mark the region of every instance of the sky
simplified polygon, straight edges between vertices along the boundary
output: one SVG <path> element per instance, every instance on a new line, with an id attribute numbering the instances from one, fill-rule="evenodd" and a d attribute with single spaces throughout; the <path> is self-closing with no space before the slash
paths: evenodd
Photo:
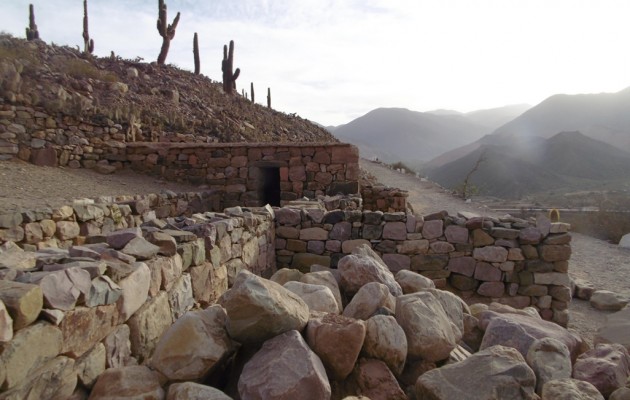
<path id="1" fill-rule="evenodd" d="M 402 107 L 417 111 L 448 109 L 464 112 L 523 103 L 534 105 L 554 94 L 615 92 L 630 86 L 630 23 L 630 1 L 626 0 L 167 0 L 169 24 L 179 10 L 181 16 L 166 62 L 188 70 L 193 70 L 192 40 L 194 32 L 198 32 L 201 57 L 201 73 L 214 80 L 221 80 L 222 47 L 231 40 L 235 41 L 235 67 L 242 69 L 236 85 L 239 91 L 255 86 L 256 102 L 266 105 L 266 90 L 271 87 L 272 107 L 326 125 L 344 124 L 378 107 Z M 90 30 L 97 56 L 109 56 L 111 51 L 124 58 L 156 61 L 162 41 L 156 28 L 158 2 L 145 0 L 88 0 Z M 28 4 L 33 2 L 40 38 L 49 43 L 82 47 L 82 0 L 1 0 L 0 5 L 0 30 L 21 38 L 28 23 Z"/>

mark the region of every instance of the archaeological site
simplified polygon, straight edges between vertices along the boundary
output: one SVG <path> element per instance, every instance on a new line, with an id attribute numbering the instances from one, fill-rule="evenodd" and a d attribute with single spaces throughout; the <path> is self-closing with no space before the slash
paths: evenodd
<path id="1" fill-rule="evenodd" d="M 358 147 L 337 141 L 330 133 L 302 118 L 260 105 L 233 91 L 239 70 L 232 71 L 233 42 L 224 55 L 224 84 L 174 67 L 116 57 L 98 58 L 85 51 L 0 34 L 0 165 L 29 162 L 43 168 L 90 169 L 103 176 L 127 169 L 166 181 L 187 182 L 199 189 L 191 192 L 162 191 L 146 195 L 84 197 L 59 207 L 0 209 L 0 399 L 244 399 L 433 399 L 630 399 L 630 342 L 614 328 L 600 333 L 592 344 L 568 328 L 569 305 L 577 290 L 569 275 L 572 255 L 570 225 L 541 216 L 529 219 L 437 210 L 427 214 L 414 212 L 406 191 L 379 184 L 361 172 Z M 180 16 L 160 32 L 167 46 Z M 618 320 L 630 318 L 626 308 Z"/>

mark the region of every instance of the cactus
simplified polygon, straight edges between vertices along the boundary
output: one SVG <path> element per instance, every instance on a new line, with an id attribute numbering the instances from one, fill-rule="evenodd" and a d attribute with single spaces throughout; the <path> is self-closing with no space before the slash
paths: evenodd
<path id="1" fill-rule="evenodd" d="M 82 34 L 84 41 L 84 50 L 85 54 L 92 54 L 94 50 L 94 43 L 93 39 L 90 39 L 88 29 L 88 21 L 87 4 L 87 0 L 84 0 L 83 4 L 84 8 L 83 27 L 83 34 Z"/>
<path id="2" fill-rule="evenodd" d="M 271 108 L 271 93 L 270 88 L 268 88 L 267 101 L 267 107 L 270 108 Z"/>
<path id="3" fill-rule="evenodd" d="M 157 23 L 157 29 L 160 35 L 163 39 L 162 46 L 157 61 L 157 65 L 163 65 L 166 59 L 170 45 L 170 41 L 174 38 L 176 30 L 180 17 L 180 13 L 178 12 L 172 24 L 167 25 L 167 6 L 163 0 L 158 0 L 159 13 Z"/>
<path id="4" fill-rule="evenodd" d="M 34 8 L 33 4 L 29 4 L 29 25 L 26 29 L 26 36 L 28 41 L 39 39 L 39 33 L 35 21 Z"/>
<path id="5" fill-rule="evenodd" d="M 224 92 L 231 95 L 236 88 L 236 80 L 240 74 L 240 68 L 238 68 L 233 72 L 234 45 L 234 41 L 232 39 L 229 44 L 229 52 L 228 50 L 228 46 L 224 44 L 223 53 L 222 67 L 223 77 L 223 88 Z"/>
<path id="6" fill-rule="evenodd" d="M 254 86 L 253 82 L 251 82 L 251 102 L 254 103 L 255 101 L 255 97 Z"/>
<path id="7" fill-rule="evenodd" d="M 196 32 L 194 33 L 193 44 L 194 64 L 195 70 L 194 68 L 194 73 L 195 75 L 199 75 L 200 71 L 200 60 L 198 42 L 198 36 Z"/>

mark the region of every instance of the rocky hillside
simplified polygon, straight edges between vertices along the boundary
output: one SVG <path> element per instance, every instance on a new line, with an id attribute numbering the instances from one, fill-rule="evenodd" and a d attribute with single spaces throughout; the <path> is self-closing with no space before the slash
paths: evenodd
<path id="1" fill-rule="evenodd" d="M 87 56 L 78 50 L 63 46 L 48 45 L 42 41 L 25 41 L 3 33 L 0 37 L 0 103 L 41 108 L 50 113 L 61 113 L 86 121 L 101 122 L 110 120 L 125 127 L 133 127 L 136 141 L 167 140 L 171 141 L 226 142 L 338 142 L 335 138 L 324 129 L 294 114 L 287 114 L 253 103 L 239 95 L 228 96 L 224 93 L 220 82 L 173 67 L 122 59 L 114 55 L 104 58 Z"/>

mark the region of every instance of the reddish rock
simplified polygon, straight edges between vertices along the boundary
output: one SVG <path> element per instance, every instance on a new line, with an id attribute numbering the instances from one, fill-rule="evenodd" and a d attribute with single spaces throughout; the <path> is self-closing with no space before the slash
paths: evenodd
<path id="1" fill-rule="evenodd" d="M 538 244 L 542 238 L 542 234 L 538 228 L 534 227 L 528 227 L 521 230 L 518 237 L 521 244 Z"/>
<path id="2" fill-rule="evenodd" d="M 395 273 L 402 270 L 407 270 L 410 268 L 411 260 L 409 256 L 404 254 L 393 254 L 387 253 L 389 254 L 383 254 L 382 260 L 387 266 L 392 273 Z"/>
<path id="3" fill-rule="evenodd" d="M 352 374 L 351 381 L 357 387 L 357 391 L 371 400 L 407 400 L 408 398 L 398 383 L 396 379 L 385 363 L 382 361 L 374 359 L 361 358 L 357 364 Z"/>
<path id="4" fill-rule="evenodd" d="M 341 274 L 341 285 L 346 292 L 351 294 L 356 292 L 365 284 L 371 282 L 378 282 L 386 285 L 391 293 L 395 296 L 402 295 L 402 290 L 385 264 L 375 252 L 368 245 L 362 245 L 354 250 L 353 254 L 343 257 L 338 264 L 338 269 Z"/>
<path id="5" fill-rule="evenodd" d="M 447 241 L 451 243 L 462 244 L 467 244 L 468 242 L 469 232 L 466 228 L 455 225 L 448 225 L 444 231 L 444 235 L 446 236 Z"/>
<path id="6" fill-rule="evenodd" d="M 482 282 L 477 289 L 477 293 L 482 296 L 496 298 L 502 297 L 505 293 L 505 287 L 504 283 L 499 281 L 500 282 Z"/>
<path id="7" fill-rule="evenodd" d="M 468 277 L 472 277 L 475 271 L 476 262 L 474 258 L 470 257 L 459 257 L 455 258 L 450 258 L 448 263 L 446 269 L 452 272 L 460 274 Z"/>
<path id="8" fill-rule="evenodd" d="M 386 308 L 393 312 L 395 311 L 395 307 L 396 301 L 390 292 L 387 286 L 376 282 L 370 282 L 361 287 L 357 293 L 353 297 L 349 304 L 344 308 L 343 315 L 345 316 L 357 319 L 367 320 L 381 308 Z"/>
<path id="9" fill-rule="evenodd" d="M 569 378 L 559 379 L 550 381 L 544 384 L 541 396 L 541 400 L 604 400 L 604 398 L 598 390 L 593 385 L 588 382 Z M 625 400 L 623 399 L 613 399 L 616 400 Z"/>
<path id="10" fill-rule="evenodd" d="M 425 221 L 422 230 L 422 234 L 423 238 L 428 239 L 435 239 L 441 237 L 443 234 L 443 227 L 444 223 L 441 219 L 433 220 L 426 220 L 425 216 Z"/>
<path id="11" fill-rule="evenodd" d="M 407 341 L 404 330 L 402 329 L 393 316 L 376 315 L 367 320 L 366 333 L 363 344 L 362 353 L 367 357 L 381 360 L 386 363 L 390 370 L 396 374 L 401 374 L 405 364 L 408 348 Z"/>
<path id="12" fill-rule="evenodd" d="M 630 356 L 625 347 L 619 344 L 599 344 L 593 349 L 586 352 L 579 356 L 574 365 L 573 370 L 573 378 L 585 381 L 593 384 L 606 398 L 618 388 L 623 387 L 630 374 Z"/>
<path id="13" fill-rule="evenodd" d="M 507 261 L 508 252 L 505 248 L 497 246 L 485 246 L 487 247 L 475 248 L 473 252 L 473 257 L 478 260 L 488 262 L 499 262 L 499 263 Z"/>
<path id="14" fill-rule="evenodd" d="M 405 222 L 395 221 L 397 222 L 387 222 L 384 226 L 382 235 L 383 239 L 398 240 L 405 240 L 407 237 L 407 230 Z"/>
<path id="15" fill-rule="evenodd" d="M 241 398 L 246 399 L 261 399 L 292 400 L 296 399 L 313 400 L 331 399 L 331 389 L 324 366 L 318 356 L 309 348 L 298 331 L 291 330 L 266 341 L 261 348 L 245 365 L 238 382 L 238 391 Z"/>
<path id="16" fill-rule="evenodd" d="M 108 369 L 102 374 L 98 378 L 91 392 L 89 400 L 106 400 L 115 399 L 119 400 L 130 399 L 146 399 L 163 400 L 165 397 L 165 393 L 160 384 L 159 378 L 157 373 L 144 366 L 128 366 Z"/>
<path id="17" fill-rule="evenodd" d="M 365 322 L 333 314 L 325 314 L 327 315 L 310 318 L 306 328 L 306 341 L 311 349 L 317 354 L 323 363 L 328 373 L 329 378 L 335 380 L 343 380 L 352 372 L 363 344 L 366 333 Z"/>
<path id="18" fill-rule="evenodd" d="M 474 278 L 481 281 L 491 281 L 489 282 L 501 281 L 502 277 L 502 271 L 498 268 L 488 263 L 484 262 L 478 262 L 475 269 Z"/>

